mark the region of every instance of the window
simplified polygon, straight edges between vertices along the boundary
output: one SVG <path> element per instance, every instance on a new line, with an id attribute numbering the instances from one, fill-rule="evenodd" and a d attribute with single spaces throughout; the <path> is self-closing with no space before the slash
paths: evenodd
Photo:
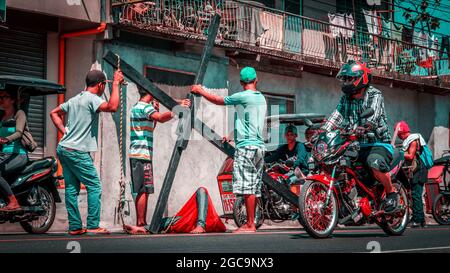
<path id="1" fill-rule="evenodd" d="M 256 0 L 258 1 L 254 1 L 257 2 L 264 4 L 267 7 L 271 8 L 275 8 L 275 0 Z"/>
<path id="2" fill-rule="evenodd" d="M 144 66 L 144 74 L 146 78 L 155 83 L 170 85 L 175 86 L 188 86 L 193 84 L 195 79 L 195 73 L 185 71 L 169 69 L 165 68 L 150 66 Z"/>
<path id="3" fill-rule="evenodd" d="M 295 113 L 295 95 L 289 95 L 275 94 L 263 92 L 267 102 L 267 115 L 269 116 L 285 114 L 291 114 Z M 268 142 L 267 146 L 268 150 L 273 150 L 277 148 L 281 144 L 286 143 L 284 136 L 284 131 L 286 127 L 286 124 L 280 124 L 278 125 L 269 127 L 267 130 L 266 142 Z"/>
<path id="4" fill-rule="evenodd" d="M 301 9 L 301 1 L 299 0 L 285 0 L 284 3 L 284 11 L 294 14 L 300 15 Z"/>
<path id="5" fill-rule="evenodd" d="M 327 22 L 329 21 L 328 17 L 328 13 L 331 12 L 336 12 L 336 6 L 337 8 L 336 0 L 322 0 L 318 1 L 314 0 L 303 0 L 303 13 L 305 16 L 320 20 Z"/>

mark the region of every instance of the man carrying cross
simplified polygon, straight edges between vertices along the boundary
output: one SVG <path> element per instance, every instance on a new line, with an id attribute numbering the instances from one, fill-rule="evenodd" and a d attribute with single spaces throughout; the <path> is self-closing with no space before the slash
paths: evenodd
<path id="1" fill-rule="evenodd" d="M 101 98 L 109 81 L 101 70 L 92 70 L 87 73 L 85 90 L 57 107 L 51 111 L 50 116 L 55 126 L 63 135 L 63 136 L 57 147 L 57 154 L 62 166 L 65 183 L 65 200 L 69 223 L 69 235 L 80 235 L 87 233 L 92 235 L 99 234 L 107 234 L 110 232 L 104 228 L 99 227 L 101 212 L 101 194 L 102 190 L 101 183 L 90 153 L 98 150 L 98 124 L 100 112 L 114 112 L 118 111 L 121 85 L 124 81 L 124 76 L 120 70 L 115 70 L 110 99 L 106 101 Z M 83 228 L 80 212 L 78 206 L 78 198 L 81 182 L 86 186 L 88 197 L 88 206 L 87 227 Z M 64 124 L 64 115 L 67 115 L 67 122 L 66 127 Z"/>
<path id="2" fill-rule="evenodd" d="M 233 174 L 233 193 L 238 196 L 243 196 L 245 200 L 247 215 L 247 223 L 235 231 L 236 233 L 247 232 L 256 232 L 255 221 L 255 214 L 257 197 L 261 197 L 261 191 L 265 149 L 264 142 L 262 137 L 267 106 L 265 98 L 257 89 L 257 77 L 255 69 L 251 67 L 245 67 L 240 72 L 240 80 L 243 90 L 230 96 L 222 97 L 208 92 L 203 89 L 201 85 L 194 85 L 191 90 L 192 93 L 198 94 L 204 97 L 209 101 L 217 105 L 232 105 L 235 107 L 234 128 L 234 139 L 236 146 L 234 157 Z"/>

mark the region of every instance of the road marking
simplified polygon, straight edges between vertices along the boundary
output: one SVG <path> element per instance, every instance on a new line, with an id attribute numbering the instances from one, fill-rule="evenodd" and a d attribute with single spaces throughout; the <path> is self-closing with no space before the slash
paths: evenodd
<path id="1" fill-rule="evenodd" d="M 437 250 L 450 249 L 450 246 L 444 246 L 442 247 L 438 247 L 424 248 L 408 249 L 398 250 L 394 250 L 382 251 L 378 253 L 390 253 L 407 252 L 421 251 L 432 250 Z"/>

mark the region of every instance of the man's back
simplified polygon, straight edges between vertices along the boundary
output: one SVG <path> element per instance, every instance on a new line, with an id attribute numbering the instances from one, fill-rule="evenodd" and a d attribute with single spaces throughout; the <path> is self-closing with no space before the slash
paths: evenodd
<path id="1" fill-rule="evenodd" d="M 235 139 L 237 147 L 252 146 L 257 146 L 264 147 L 263 135 L 263 131 L 267 106 L 265 98 L 259 91 L 246 90 L 224 98 L 225 105 L 235 105 Z"/>
<path id="2" fill-rule="evenodd" d="M 61 105 L 61 109 L 66 113 L 68 117 L 67 119 L 66 132 L 61 140 L 59 144 L 64 147 L 86 152 L 90 152 L 97 151 L 98 125 L 99 113 L 97 113 L 98 107 L 105 101 L 98 96 L 88 91 L 84 91 Z"/>

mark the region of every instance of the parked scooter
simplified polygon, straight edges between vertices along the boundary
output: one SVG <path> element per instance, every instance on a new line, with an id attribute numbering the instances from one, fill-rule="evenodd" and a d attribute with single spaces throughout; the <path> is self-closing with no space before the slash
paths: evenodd
<path id="1" fill-rule="evenodd" d="M 13 223 L 19 223 L 26 232 L 34 234 L 41 234 L 47 232 L 51 227 L 54 221 L 56 214 L 56 203 L 62 202 L 57 190 L 58 182 L 63 177 L 57 177 L 57 163 L 55 157 L 47 157 L 42 159 L 30 160 L 26 167 L 20 172 L 4 178 L 10 183 L 12 190 L 22 208 L 17 211 L 0 211 L 0 224 L 8 222 Z M 66 89 L 62 86 L 45 80 L 24 77 L 0 75 L 0 90 L 5 89 L 11 92 L 18 92 L 18 96 L 20 103 L 20 108 L 27 112 L 29 105 L 31 96 L 38 96 L 64 93 Z M 0 207 L 5 207 L 8 203 L 0 196 Z"/>

